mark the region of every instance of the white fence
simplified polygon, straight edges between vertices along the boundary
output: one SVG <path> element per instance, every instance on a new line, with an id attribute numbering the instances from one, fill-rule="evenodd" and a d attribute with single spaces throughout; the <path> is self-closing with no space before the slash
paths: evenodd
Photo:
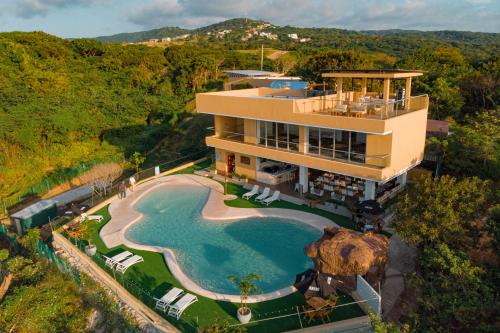
<path id="1" fill-rule="evenodd" d="M 374 314 L 381 315 L 381 297 L 368 283 L 364 278 L 359 275 L 357 277 L 357 288 L 356 292 L 362 299 L 366 300 L 366 304 Z"/>

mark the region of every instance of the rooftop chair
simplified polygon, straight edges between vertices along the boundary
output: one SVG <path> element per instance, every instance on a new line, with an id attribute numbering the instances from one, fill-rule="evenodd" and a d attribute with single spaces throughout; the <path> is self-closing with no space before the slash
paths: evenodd
<path id="1" fill-rule="evenodd" d="M 96 220 L 97 222 L 101 222 L 103 220 L 103 216 L 101 215 L 87 215 L 86 213 L 82 213 L 80 216 L 80 223 L 84 222 L 86 220 Z"/>
<path id="2" fill-rule="evenodd" d="M 251 191 L 248 192 L 242 195 L 242 198 L 249 200 L 251 197 L 257 194 L 258 194 L 259 186 L 260 185 L 254 185 Z"/>
<path id="3" fill-rule="evenodd" d="M 137 263 L 141 262 L 145 261 L 144 260 L 141 256 L 135 255 L 126 260 L 117 264 L 116 267 L 116 271 L 121 273 L 124 274 L 128 268 Z"/>
<path id="4" fill-rule="evenodd" d="M 269 187 L 265 187 L 265 188 L 262 193 L 263 194 L 261 194 L 255 198 L 256 203 L 257 202 L 261 201 L 265 199 L 269 196 L 270 192 L 270 188 Z"/>
<path id="5" fill-rule="evenodd" d="M 339 104 L 335 106 L 334 105 L 333 112 L 334 114 L 338 114 L 342 115 L 347 113 L 348 110 L 347 105 Z"/>
<path id="6" fill-rule="evenodd" d="M 279 195 L 280 197 L 280 191 L 275 191 L 272 196 L 269 197 L 263 200 L 262 203 L 266 204 L 268 207 L 272 202 L 276 201 L 278 201 L 280 200 Z"/>
<path id="7" fill-rule="evenodd" d="M 111 268 L 115 268 L 113 267 L 122 261 L 123 261 L 133 256 L 133 253 L 132 253 L 128 251 L 124 251 L 112 257 L 103 256 L 107 259 L 106 260 L 105 265 Z"/>
<path id="8" fill-rule="evenodd" d="M 367 106 L 363 103 L 352 103 L 353 107 L 352 113 L 357 117 L 363 115 L 367 113 Z"/>
<path id="9" fill-rule="evenodd" d="M 198 300 L 196 296 L 189 293 L 185 295 L 174 304 L 170 306 L 168 313 L 168 315 L 173 317 L 177 319 L 178 320 L 184 311 L 186 309 L 192 304 Z"/>
<path id="10" fill-rule="evenodd" d="M 162 312 L 166 312 L 167 308 L 182 294 L 185 292 L 181 289 L 175 287 L 171 289 L 165 294 L 165 295 L 158 299 L 159 298 L 153 298 L 156 302 L 155 309 L 158 309 L 164 311 Z"/>

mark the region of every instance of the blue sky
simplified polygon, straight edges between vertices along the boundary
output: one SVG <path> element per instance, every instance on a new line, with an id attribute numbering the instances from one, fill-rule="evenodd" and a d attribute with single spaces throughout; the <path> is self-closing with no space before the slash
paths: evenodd
<path id="1" fill-rule="evenodd" d="M 458 30 L 493 32 L 500 32 L 500 0 L 367 0 L 361 1 L 343 0 L 164 0 L 0 0 L 0 31 L 11 31 L 15 30 L 28 31 L 40 30 L 63 37 L 87 37 L 145 30 L 166 26 L 197 27 L 236 17 L 246 17 L 266 20 L 276 24 L 304 27 L 331 27 L 360 30 L 379 29 Z"/>

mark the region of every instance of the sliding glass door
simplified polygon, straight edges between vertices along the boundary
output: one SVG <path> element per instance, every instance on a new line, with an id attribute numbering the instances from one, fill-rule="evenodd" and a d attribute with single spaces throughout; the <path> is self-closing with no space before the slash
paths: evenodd
<path id="1" fill-rule="evenodd" d="M 328 129 L 309 127 L 308 132 L 307 153 L 313 155 L 319 155 L 326 158 L 345 160 L 363 163 L 365 162 L 366 146 L 366 133 L 353 132 L 341 130 Z"/>
<path id="2" fill-rule="evenodd" d="M 297 125 L 286 124 L 282 123 L 259 121 L 258 126 L 259 131 L 258 136 L 259 136 L 258 141 L 259 144 L 270 148 L 276 148 L 285 150 L 298 151 L 299 139 L 299 129 Z"/>

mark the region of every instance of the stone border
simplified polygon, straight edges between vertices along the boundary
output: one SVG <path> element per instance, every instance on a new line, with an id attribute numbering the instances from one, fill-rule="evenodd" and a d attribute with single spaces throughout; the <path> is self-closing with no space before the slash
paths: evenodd
<path id="1" fill-rule="evenodd" d="M 142 214 L 135 210 L 133 206 L 142 198 L 154 189 L 163 186 L 175 187 L 182 186 L 197 186 L 208 187 L 210 191 L 207 201 L 201 213 L 203 218 L 215 221 L 226 220 L 236 220 L 254 217 L 271 217 L 289 219 L 305 223 L 321 231 L 327 226 L 338 226 L 328 219 L 314 214 L 295 210 L 276 208 L 236 208 L 227 206 L 223 201 L 234 199 L 234 196 L 224 196 L 223 191 L 223 185 L 211 179 L 194 175 L 178 174 L 159 178 L 136 186 L 133 192 L 129 191 L 125 199 L 112 201 L 109 207 L 109 211 L 112 218 L 100 231 L 100 236 L 106 246 L 110 248 L 123 244 L 131 248 L 162 253 L 170 271 L 177 280 L 187 289 L 202 296 L 216 300 L 239 302 L 241 296 L 218 293 L 204 289 L 189 278 L 182 270 L 176 259 L 175 252 L 169 248 L 139 244 L 128 240 L 125 236 L 127 229 L 142 218 Z M 255 303 L 280 298 L 295 292 L 293 285 L 273 292 L 250 296 L 247 303 Z"/>

